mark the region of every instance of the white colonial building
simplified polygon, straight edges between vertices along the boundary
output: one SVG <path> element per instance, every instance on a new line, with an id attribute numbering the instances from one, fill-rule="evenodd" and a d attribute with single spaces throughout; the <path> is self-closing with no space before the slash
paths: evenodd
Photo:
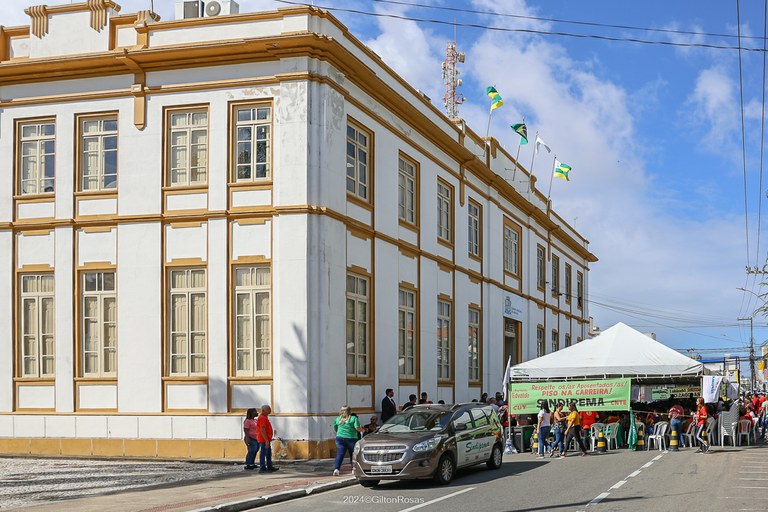
<path id="1" fill-rule="evenodd" d="M 0 453 L 241 458 L 243 410 L 270 402 L 283 456 L 328 457 L 334 449 L 330 425 L 340 406 L 349 403 L 362 417 L 377 410 L 386 388 L 394 388 L 401 404 L 410 393 L 427 392 L 432 400 L 465 401 L 499 389 L 508 356 L 518 363 L 581 340 L 588 333 L 587 280 L 589 263 L 596 261 L 586 240 L 553 211 L 531 175 L 493 140 L 485 141 L 461 121 L 448 119 L 327 12 L 308 7 L 165 21 L 148 11 L 124 15 L 111 0 L 90 0 L 82 3 L 28 8 L 29 26 L 0 27 Z"/>

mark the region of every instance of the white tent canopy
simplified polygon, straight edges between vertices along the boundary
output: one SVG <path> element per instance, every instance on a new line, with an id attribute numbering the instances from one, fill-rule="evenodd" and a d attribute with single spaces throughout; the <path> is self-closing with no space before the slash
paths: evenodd
<path id="1" fill-rule="evenodd" d="M 576 379 L 618 377 L 657 378 L 664 377 L 694 377 L 702 375 L 704 371 L 702 363 L 687 357 L 622 323 L 618 323 L 595 337 L 546 355 L 512 367 L 511 372 L 511 380 L 566 379 Z"/>

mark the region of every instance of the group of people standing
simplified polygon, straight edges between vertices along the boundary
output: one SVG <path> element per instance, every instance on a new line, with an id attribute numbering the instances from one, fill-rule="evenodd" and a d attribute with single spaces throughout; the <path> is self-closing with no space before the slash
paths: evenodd
<path id="1" fill-rule="evenodd" d="M 268 416 L 272 413 L 270 405 L 262 405 L 260 412 L 255 408 L 249 408 L 246 413 L 246 418 L 243 425 L 244 433 L 244 441 L 247 447 L 247 452 L 244 470 L 254 470 L 258 467 L 260 473 L 264 473 L 277 471 L 280 469 L 273 466 L 271 444 L 274 435 L 274 431 Z M 259 453 L 259 466 L 256 466 L 255 461 L 256 454 Z"/>
<path id="2" fill-rule="evenodd" d="M 584 457 L 588 454 L 582 435 L 582 422 L 580 414 L 575 403 L 569 404 L 569 410 L 567 414 L 563 411 L 563 404 L 556 405 L 555 412 L 551 412 L 547 403 L 543 402 L 537 417 L 536 434 L 537 432 L 539 453 L 537 458 L 543 459 L 546 451 L 550 451 L 550 457 L 565 457 L 572 440 L 575 439 Z M 547 438 L 552 430 L 554 430 L 554 441 L 550 444 Z"/>

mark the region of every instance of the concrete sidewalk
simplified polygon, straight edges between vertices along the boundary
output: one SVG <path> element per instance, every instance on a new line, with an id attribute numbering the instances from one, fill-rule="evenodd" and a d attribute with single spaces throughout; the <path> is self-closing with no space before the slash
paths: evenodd
<path id="1" fill-rule="evenodd" d="M 79 512 L 205 512 L 210 511 L 231 512 L 245 510 L 357 484 L 349 465 L 342 466 L 341 476 L 332 476 L 333 460 L 314 460 L 310 461 L 284 461 L 279 465 L 280 471 L 260 475 L 257 471 L 244 471 L 202 481 L 179 482 L 175 484 L 59 501 L 53 501 L 48 504 L 31 506 L 18 510 L 47 512 L 60 511 L 66 509 Z"/>

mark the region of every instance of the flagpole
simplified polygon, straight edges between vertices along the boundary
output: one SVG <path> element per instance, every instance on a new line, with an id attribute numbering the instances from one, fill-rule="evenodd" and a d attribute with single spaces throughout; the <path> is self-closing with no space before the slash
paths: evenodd
<path id="1" fill-rule="evenodd" d="M 487 154 L 487 147 L 490 141 L 489 140 L 489 135 L 491 122 L 492 112 L 493 114 L 493 110 L 492 107 L 489 111 L 489 115 L 488 120 L 486 135 L 484 145 L 484 161 Z"/>
<path id="2" fill-rule="evenodd" d="M 529 170 L 529 174 L 533 177 L 534 167 L 534 163 L 538 148 L 538 135 L 539 133 L 537 129 L 537 131 L 534 140 L 535 140 L 534 145 L 534 152 L 533 152 L 531 165 Z M 531 181 L 529 178 L 529 192 L 531 189 Z"/>
<path id="3" fill-rule="evenodd" d="M 516 172 L 516 171 L 519 165 L 519 156 L 522 144 L 522 136 L 519 140 L 519 142 L 518 147 L 515 159 L 515 167 L 513 171 L 512 181 L 514 185 L 515 180 Z M 522 124 L 525 124 L 525 116 L 523 116 L 522 119 Z"/>
<path id="4" fill-rule="evenodd" d="M 557 155 L 553 156 L 552 173 L 550 177 L 550 181 L 549 188 L 547 196 L 547 206 L 549 210 L 549 203 L 554 175 L 554 169 L 555 163 L 557 159 Z"/>

